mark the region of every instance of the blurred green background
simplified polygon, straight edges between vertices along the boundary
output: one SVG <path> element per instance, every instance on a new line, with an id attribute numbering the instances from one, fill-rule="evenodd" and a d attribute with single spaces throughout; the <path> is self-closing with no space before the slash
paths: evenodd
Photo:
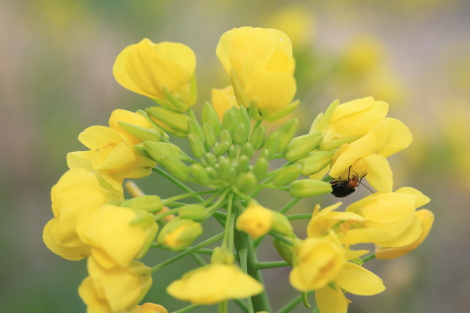
<path id="1" fill-rule="evenodd" d="M 433 199 L 427 207 L 435 213 L 436 219 L 432 232 L 421 248 L 409 255 L 393 261 L 372 261 L 367 266 L 384 279 L 387 289 L 383 294 L 372 297 L 351 297 L 350 312 L 389 312 L 438 313 L 467 312 L 470 305 L 470 271 L 467 266 L 470 255 L 469 199 L 470 187 L 470 103 L 470 2 L 465 0 L 407 0 L 385 1 L 359 0 L 306 1 L 244 0 L 233 1 L 185 0 L 0 0 L 0 207 L 0 312 L 85 312 L 85 307 L 78 296 L 77 288 L 86 274 L 86 261 L 72 262 L 63 260 L 46 249 L 41 239 L 43 226 L 52 216 L 49 193 L 51 187 L 67 169 L 65 158 L 67 152 L 84 149 L 76 138 L 85 127 L 97 124 L 106 125 L 111 111 L 118 108 L 134 111 L 152 104 L 150 100 L 127 91 L 117 84 L 111 73 L 115 57 L 125 46 L 136 43 L 146 36 L 155 42 L 172 41 L 185 43 L 195 51 L 198 61 L 199 104 L 210 100 L 210 88 L 223 88 L 228 82 L 215 56 L 215 48 L 221 34 L 234 27 L 247 26 L 273 27 L 285 31 L 293 40 L 297 62 L 298 94 L 302 107 L 296 112 L 305 132 L 316 114 L 324 110 L 332 100 L 339 99 L 343 102 L 365 96 L 372 96 L 390 103 L 390 116 L 400 119 L 409 126 L 414 136 L 414 142 L 408 149 L 391 158 L 396 187 L 414 186 Z M 154 285 L 146 299 L 166 305 L 172 311 L 185 305 L 169 298 L 163 289 L 195 264 L 189 260 L 175 264 L 154 276 Z M 288 285 L 288 271 L 266 271 L 266 279 L 276 309 L 297 293 Z M 167 196 L 178 191 L 172 186 L 154 177 L 142 180 L 145 190 Z M 274 208 L 288 200 L 284 193 L 264 193 L 261 203 Z M 324 205 L 335 203 L 337 199 L 329 195 L 320 199 L 302 200 L 297 209 L 306 212 L 318 201 Z M 357 192 L 343 201 L 348 204 L 367 194 L 367 190 L 359 188 Z M 275 259 L 275 254 L 267 249 L 263 260 Z M 158 263 L 150 257 L 145 261 L 149 266 Z M 172 254 L 159 252 L 157 259 Z M 213 312 L 215 307 L 196 311 Z M 295 312 L 309 312 L 304 307 Z"/>

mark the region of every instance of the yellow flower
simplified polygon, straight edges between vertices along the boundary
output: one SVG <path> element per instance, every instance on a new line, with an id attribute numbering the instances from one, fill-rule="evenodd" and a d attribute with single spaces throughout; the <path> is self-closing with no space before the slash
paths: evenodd
<path id="1" fill-rule="evenodd" d="M 194 240 L 202 234 L 203 230 L 201 224 L 190 219 L 174 218 L 166 224 L 162 230 L 159 234 L 158 239 L 159 244 L 168 246 L 173 250 L 178 250 L 183 249 L 191 245 Z"/>
<path id="2" fill-rule="evenodd" d="M 134 136 L 126 130 L 119 123 L 122 122 L 133 125 L 135 127 L 141 128 L 147 131 L 147 133 L 151 133 L 154 129 L 153 125 L 143 116 L 139 114 L 124 110 L 118 109 L 113 111 L 109 120 L 109 127 L 114 130 L 120 135 L 124 138 L 128 140 L 135 145 L 140 143 L 144 141 Z M 154 132 L 154 136 L 159 136 L 159 134 Z"/>
<path id="3" fill-rule="evenodd" d="M 164 42 L 156 44 L 146 38 L 137 44 L 131 45 L 125 48 L 117 57 L 113 69 L 114 76 L 118 83 L 129 90 L 148 97 L 166 102 L 168 97 L 165 94 L 165 89 L 188 105 L 195 104 L 190 95 L 190 81 L 193 77 L 196 65 L 196 58 L 194 52 L 188 47 L 180 43 Z"/>
<path id="4" fill-rule="evenodd" d="M 390 118 L 385 118 L 366 134 L 359 139 L 349 144 L 342 145 L 333 158 L 330 174 L 331 177 L 344 179 L 353 174 L 362 177 L 367 174 L 366 178 L 370 185 L 378 191 L 392 192 L 393 186 L 393 180 L 391 168 L 386 158 L 391 155 L 402 150 L 408 146 L 412 140 L 412 136 L 407 126 L 398 120 Z"/>
<path id="5" fill-rule="evenodd" d="M 413 242 L 405 246 L 397 247 L 386 247 L 378 245 L 376 246 L 375 255 L 377 259 L 392 259 L 397 258 L 410 252 L 414 250 L 425 240 L 429 233 L 431 229 L 434 219 L 433 213 L 426 209 L 420 209 L 415 214 L 415 220 L 419 223 L 420 229 L 420 234 L 418 238 Z"/>
<path id="6" fill-rule="evenodd" d="M 103 206 L 94 212 L 79 230 L 79 234 L 82 241 L 89 245 L 94 259 L 103 267 L 108 269 L 118 265 L 122 267 L 126 267 L 131 263 L 133 259 L 141 257 L 146 251 L 157 232 L 158 226 L 154 220 L 152 215 L 144 211 L 134 210 L 109 204 Z"/>
<path id="7" fill-rule="evenodd" d="M 377 294 L 383 292 L 385 289 L 383 282 L 378 276 L 367 270 L 357 264 L 348 261 L 339 272 L 333 283 L 325 285 L 324 287 L 316 290 L 315 295 L 317 305 L 321 313 L 346 313 L 349 301 L 344 295 L 343 290 L 352 294 L 368 296 Z"/>
<path id="8" fill-rule="evenodd" d="M 302 241 L 295 249 L 294 267 L 291 272 L 289 277 L 291 285 L 295 288 L 301 291 L 307 291 L 321 288 L 336 278 L 339 272 L 347 261 L 346 252 L 344 248 L 334 235 L 316 238 L 308 238 Z"/>
<path id="9" fill-rule="evenodd" d="M 67 161 L 69 168 L 83 168 L 95 172 L 114 189 L 122 190 L 122 183 L 124 178 L 139 178 L 147 176 L 151 173 L 151 169 L 157 164 L 153 161 L 145 158 L 138 154 L 133 145 L 130 141 L 124 138 L 114 129 L 103 126 L 93 126 L 84 130 L 79 136 L 79 141 L 91 150 L 71 152 L 67 156 Z"/>
<path id="10" fill-rule="evenodd" d="M 232 86 L 228 86 L 222 89 L 218 89 L 212 88 L 212 104 L 220 120 L 222 120 L 225 112 L 234 106 L 238 108 L 239 106 L 235 97 L 233 88 Z"/>
<path id="11" fill-rule="evenodd" d="M 251 201 L 245 211 L 237 218 L 236 227 L 237 229 L 243 231 L 248 234 L 253 238 L 257 238 L 266 234 L 270 231 L 273 224 L 274 218 L 273 213 L 268 209 L 260 205 L 255 201 Z"/>
<path id="12" fill-rule="evenodd" d="M 92 173 L 83 169 L 72 169 L 65 173 L 51 190 L 52 210 L 55 217 L 47 223 L 44 229 L 43 238 L 46 245 L 50 250 L 66 259 L 73 260 L 77 260 L 90 255 L 90 248 L 80 240 L 77 232 L 77 228 L 80 221 L 86 219 L 92 212 L 111 199 L 121 199 L 123 194 L 113 194 L 101 186 L 97 177 Z"/>
<path id="13" fill-rule="evenodd" d="M 168 313 L 168 311 L 162 305 L 151 303 L 144 303 L 144 304 L 140 306 L 138 305 L 129 313 Z"/>
<path id="14" fill-rule="evenodd" d="M 248 107 L 252 105 L 261 110 L 262 115 L 271 113 L 290 105 L 296 91 L 296 83 L 294 77 L 295 62 L 292 56 L 292 47 L 290 39 L 280 31 L 273 29 L 243 27 L 229 30 L 221 36 L 216 52 L 219 59 L 227 72 L 231 77 L 238 103 L 243 106 Z"/>
<path id="15" fill-rule="evenodd" d="M 87 313 L 120 313 L 130 311 L 144 296 L 152 284 L 151 269 L 140 262 L 134 261 L 127 267 L 121 267 L 117 266 L 109 269 L 102 268 L 92 257 L 88 259 L 88 268 L 89 276 L 83 281 L 78 290 L 80 296 L 87 306 Z"/>
<path id="16" fill-rule="evenodd" d="M 249 297 L 261 293 L 263 289 L 263 285 L 250 276 L 241 271 L 236 265 L 216 264 L 210 264 L 187 273 L 179 280 L 175 281 L 168 286 L 167 291 L 170 295 L 178 299 L 189 301 L 195 304 L 199 304 L 208 305 L 213 304 L 230 299 L 239 299 Z"/>

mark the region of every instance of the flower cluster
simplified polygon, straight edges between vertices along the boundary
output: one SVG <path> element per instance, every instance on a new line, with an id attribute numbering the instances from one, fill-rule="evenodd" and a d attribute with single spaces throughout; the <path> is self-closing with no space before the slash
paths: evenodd
<path id="1" fill-rule="evenodd" d="M 91 126 L 81 133 L 78 138 L 89 150 L 68 153 L 68 169 L 51 191 L 53 217 L 44 228 L 43 240 L 50 250 L 68 260 L 88 259 L 88 276 L 79 287 L 79 293 L 88 308 L 88 313 L 167 312 L 162 306 L 152 303 L 138 304 L 152 285 L 151 274 L 191 254 L 200 266 L 167 285 L 167 293 L 173 297 L 193 303 L 184 312 L 199 305 L 219 304 L 219 312 L 227 312 L 227 300 L 234 300 L 244 312 L 272 311 L 261 274 L 262 269 L 284 266 L 292 267 L 289 283 L 302 293 L 307 306 L 307 295 L 313 291 L 320 313 L 346 313 L 349 301 L 344 294 L 371 295 L 382 292 L 385 288 L 381 279 L 362 266 L 369 259 L 392 259 L 414 250 L 426 237 L 432 225 L 434 215 L 426 209 L 417 210 L 430 200 L 415 188 L 405 187 L 393 191 L 393 176 L 387 157 L 407 147 L 413 139 L 409 130 L 401 121 L 387 117 L 388 104 L 369 97 L 340 104 L 336 101 L 314 119 L 308 134 L 297 135 L 298 119 L 285 119 L 300 103 L 294 99 L 296 91 L 295 66 L 290 39 L 279 30 L 244 27 L 231 30 L 222 35 L 216 53 L 230 79 L 230 86 L 212 90 L 212 103 L 202 104 L 200 121 L 192 109 L 197 101 L 195 68 L 196 58 L 191 48 L 179 43 L 164 42 L 156 44 L 147 39 L 126 48 L 118 55 L 113 70 L 116 80 L 127 89 L 152 99 L 157 104 L 135 112 L 116 110 L 110 115 L 109 126 Z M 341 202 L 322 209 L 317 205 L 310 214 L 286 215 L 300 199 L 331 193 L 337 197 L 349 196 L 364 179 L 377 191 L 337 212 Z M 134 182 L 123 180 L 140 178 L 153 173 L 177 185 L 184 193 L 164 199 L 157 195 L 145 195 Z M 267 208 L 254 199 L 264 189 L 286 191 L 293 199 L 284 206 Z M 267 236 L 274 237 L 274 246 L 283 260 L 274 262 L 258 262 L 255 248 Z M 139 261 L 150 248 L 175 250 L 179 254 L 150 268 Z M 220 234 L 200 240 L 208 219 L 213 219 L 224 229 Z M 291 219 L 309 219 L 306 239 L 299 238 L 291 224 Z M 171 136 L 186 138 L 190 151 L 185 151 L 171 141 Z M 355 244 L 375 244 L 375 252 L 353 249 Z M 286 159 L 284 166 L 272 170 L 271 160 Z M 267 122 L 282 121 L 276 130 L 268 132 Z M 186 183 L 200 185 L 203 191 L 193 191 Z M 131 198 L 125 198 L 124 185 Z M 209 260 L 200 255 L 211 255 Z"/>

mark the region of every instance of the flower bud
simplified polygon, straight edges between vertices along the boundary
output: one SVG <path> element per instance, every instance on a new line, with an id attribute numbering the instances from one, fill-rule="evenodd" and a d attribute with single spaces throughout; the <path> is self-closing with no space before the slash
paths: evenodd
<path id="1" fill-rule="evenodd" d="M 278 131 L 279 137 L 279 142 L 278 147 L 276 152 L 279 153 L 284 152 L 285 150 L 288 146 L 295 134 L 298 128 L 298 120 L 296 119 L 291 119 L 285 123 L 280 127 Z"/>
<path id="2" fill-rule="evenodd" d="M 249 128 L 248 128 L 243 124 L 239 124 L 236 128 L 234 136 L 234 140 L 235 144 L 242 145 L 247 141 L 249 134 Z"/>
<path id="3" fill-rule="evenodd" d="M 260 181 L 264 179 L 266 177 L 268 169 L 268 162 L 265 158 L 261 157 L 259 157 L 254 165 L 252 170 L 258 181 Z"/>
<path id="4" fill-rule="evenodd" d="M 266 131 L 265 127 L 260 125 L 260 126 L 254 129 L 249 140 L 255 150 L 257 150 L 259 149 L 263 146 L 265 138 L 266 132 Z"/>
<path id="5" fill-rule="evenodd" d="M 164 166 L 167 170 L 168 172 L 174 176 L 179 180 L 183 181 L 183 182 L 188 180 L 189 176 L 189 167 L 181 161 L 180 160 L 166 157 L 161 160 L 160 164 Z"/>
<path id="6" fill-rule="evenodd" d="M 279 212 L 275 211 L 272 212 L 273 216 L 273 223 L 271 229 L 275 231 L 288 236 L 292 236 L 293 234 L 293 228 L 290 222 L 286 217 L 286 216 Z"/>
<path id="7" fill-rule="evenodd" d="M 303 198 L 308 197 L 315 196 L 332 192 L 331 184 L 323 181 L 310 179 L 304 179 L 298 180 L 293 182 L 290 187 L 289 192 L 290 196 L 297 198 Z"/>
<path id="8" fill-rule="evenodd" d="M 144 195 L 142 196 L 136 197 L 125 201 L 120 204 L 121 207 L 126 207 L 132 209 L 143 210 L 149 212 L 156 212 L 160 211 L 163 207 L 163 205 L 160 197 L 155 195 Z"/>
<path id="9" fill-rule="evenodd" d="M 249 172 L 241 174 L 237 179 L 235 187 L 241 192 L 245 194 L 247 194 L 254 190 L 257 184 L 257 180 L 254 174 L 250 172 Z"/>
<path id="10" fill-rule="evenodd" d="M 323 138 L 323 134 L 319 132 L 315 132 L 310 134 L 297 137 L 293 139 L 289 145 L 285 154 L 285 158 L 289 161 L 296 161 L 304 157 L 313 150 L 318 147 Z"/>
<path id="11" fill-rule="evenodd" d="M 272 159 L 274 155 L 277 151 L 279 146 L 279 135 L 277 131 L 271 133 L 266 140 L 266 141 L 263 146 L 263 147 L 269 151 L 269 159 Z"/>
<path id="12" fill-rule="evenodd" d="M 204 131 L 203 130 L 201 126 L 196 120 L 192 119 L 190 119 L 188 125 L 188 127 L 189 133 L 193 134 L 198 137 L 201 142 L 204 143 L 205 141 Z"/>
<path id="13" fill-rule="evenodd" d="M 236 116 L 234 110 L 232 109 L 226 111 L 223 117 L 222 124 L 222 129 L 226 129 L 232 136 L 235 134 L 235 130 L 237 126 Z"/>
<path id="14" fill-rule="evenodd" d="M 121 121 L 117 122 L 121 128 L 131 135 L 136 138 L 140 141 L 160 141 L 161 137 L 161 134 L 157 131 L 153 129 L 150 129 L 139 126 Z"/>
<path id="15" fill-rule="evenodd" d="M 197 135 L 190 133 L 188 135 L 188 139 L 190 146 L 191 150 L 195 157 L 199 159 L 200 158 L 204 155 L 206 151 L 204 145 L 201 141 Z"/>
<path id="16" fill-rule="evenodd" d="M 142 143 L 135 146 L 136 150 L 140 153 L 159 163 L 161 162 L 166 158 L 179 160 L 182 152 L 180 148 L 174 144 L 161 142 L 153 142 L 147 141 Z"/>
<path id="17" fill-rule="evenodd" d="M 202 123 L 205 124 L 209 124 L 213 129 L 214 130 L 216 135 L 219 136 L 221 131 L 221 124 L 219 119 L 217 113 L 214 108 L 210 103 L 206 102 L 203 106 L 202 111 Z"/>
<path id="18" fill-rule="evenodd" d="M 274 219 L 273 216 L 272 211 L 260 205 L 254 200 L 249 203 L 249 204 L 245 211 L 237 218 L 236 225 L 236 229 L 243 231 L 248 234 L 253 238 L 257 238 L 266 234 L 270 231 Z"/>
<path id="19" fill-rule="evenodd" d="M 293 266 L 293 259 L 294 247 L 291 246 L 284 242 L 277 239 L 276 238 L 273 242 L 274 246 L 276 250 L 279 254 L 289 265 Z"/>
<path id="20" fill-rule="evenodd" d="M 234 263 L 234 255 L 232 251 L 226 248 L 218 247 L 214 247 L 211 259 L 211 264 L 227 264 L 229 265 Z"/>
<path id="21" fill-rule="evenodd" d="M 206 141 L 206 144 L 209 148 L 214 146 L 217 141 L 217 135 L 213 127 L 209 124 L 205 123 L 204 125 L 203 123 L 203 129 Z"/>
<path id="22" fill-rule="evenodd" d="M 308 176 L 316 173 L 320 171 L 330 164 L 334 153 L 330 151 L 314 151 L 306 157 L 300 160 L 299 163 L 303 165 L 302 174 Z"/>
<path id="23" fill-rule="evenodd" d="M 244 156 L 246 156 L 251 159 L 251 158 L 254 154 L 254 150 L 252 145 L 250 144 L 252 143 L 246 142 L 242 147 L 241 154 Z"/>
<path id="24" fill-rule="evenodd" d="M 271 182 L 274 186 L 279 187 L 283 186 L 288 185 L 293 181 L 300 175 L 302 170 L 302 166 L 298 164 L 296 164 L 283 168 L 282 168 L 272 172 L 273 176 L 271 177 L 273 178 Z"/>
<path id="25" fill-rule="evenodd" d="M 154 106 L 144 109 L 149 114 L 152 121 L 153 121 L 160 127 L 169 133 L 179 137 L 186 137 L 188 132 L 188 125 L 190 118 L 185 114 L 173 111 L 169 109 L 161 107 Z"/>
<path id="26" fill-rule="evenodd" d="M 201 225 L 193 220 L 187 219 L 175 218 L 166 224 L 163 228 L 158 236 L 157 242 L 161 245 L 165 245 L 169 247 L 173 250 L 180 250 L 185 248 L 191 245 L 194 240 L 202 234 L 203 230 Z"/>
<path id="27" fill-rule="evenodd" d="M 284 117 L 291 113 L 291 112 L 297 108 L 301 101 L 297 100 L 292 102 L 278 110 L 274 112 L 268 112 L 270 113 L 266 116 L 265 120 L 269 122 L 271 121 L 275 121 Z"/>
<path id="28" fill-rule="evenodd" d="M 207 185 L 209 181 L 209 176 L 207 172 L 200 163 L 195 163 L 190 166 L 190 176 L 191 180 L 198 184 L 203 185 Z"/>
<path id="29" fill-rule="evenodd" d="M 236 169 L 238 173 L 242 173 L 246 172 L 249 168 L 250 164 L 250 160 L 248 156 L 242 154 L 238 160 L 238 162 L 236 165 Z"/>
<path id="30" fill-rule="evenodd" d="M 206 208 L 203 206 L 199 204 L 188 204 L 190 205 L 185 205 L 178 208 L 178 212 L 180 217 L 184 219 L 189 219 L 197 221 L 202 221 L 206 219 L 207 217 Z"/>
<path id="31" fill-rule="evenodd" d="M 326 128 L 329 123 L 332 116 L 336 108 L 339 104 L 339 100 L 334 100 L 329 106 L 324 114 L 319 114 L 312 124 L 311 128 L 310 129 L 310 133 L 319 132 L 324 132 Z"/>
<path id="32" fill-rule="evenodd" d="M 230 148 L 232 144 L 226 141 L 222 141 L 224 142 L 216 143 L 214 147 L 213 146 L 213 151 L 215 155 L 216 156 L 220 156 L 227 152 L 229 148 Z"/>
<path id="33" fill-rule="evenodd" d="M 218 162 L 219 167 L 218 172 L 219 170 L 219 175 L 221 179 L 227 182 L 232 180 L 235 176 L 236 174 L 235 170 L 230 161 L 227 157 L 223 156 L 222 155 L 219 159 L 219 164 Z"/>
<path id="34" fill-rule="evenodd" d="M 190 105 L 180 100 L 172 94 L 168 88 L 164 87 L 163 92 L 165 96 L 168 101 L 169 106 L 170 104 L 170 109 L 180 112 L 185 112 L 189 109 Z"/>

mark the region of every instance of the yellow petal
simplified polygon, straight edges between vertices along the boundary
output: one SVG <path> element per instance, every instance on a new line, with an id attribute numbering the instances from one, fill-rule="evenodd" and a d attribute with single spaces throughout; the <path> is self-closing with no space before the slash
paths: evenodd
<path id="1" fill-rule="evenodd" d="M 400 121 L 396 119 L 390 118 L 385 118 L 386 126 L 388 134 L 387 139 L 383 146 L 376 152 L 386 157 L 396 153 L 402 150 L 410 145 L 412 141 L 412 136 L 410 131 L 408 127 Z"/>
<path id="2" fill-rule="evenodd" d="M 383 292 L 385 289 L 383 282 L 378 276 L 362 267 L 354 263 L 350 262 L 345 265 L 335 281 L 336 284 L 343 289 L 353 294 L 360 295 L 374 295 Z"/>
<path id="3" fill-rule="evenodd" d="M 224 113 L 232 107 L 234 106 L 238 108 L 239 106 L 235 97 L 234 92 L 232 86 L 228 86 L 222 89 L 212 89 L 212 104 L 217 113 L 220 120 L 222 120 Z"/>
<path id="4" fill-rule="evenodd" d="M 420 221 L 416 218 L 413 218 L 409 226 L 402 232 L 397 236 L 391 240 L 385 241 L 376 241 L 376 243 L 382 246 L 387 247 L 400 247 L 408 245 L 416 241 L 419 237 L 422 232 L 421 225 Z"/>
<path id="5" fill-rule="evenodd" d="M 78 138 L 80 142 L 88 148 L 93 150 L 96 149 L 100 149 L 114 143 L 115 144 L 119 143 L 123 141 L 122 137 L 114 130 L 108 127 L 102 126 L 91 126 L 86 129 L 80 134 Z"/>
<path id="6" fill-rule="evenodd" d="M 346 313 L 348 308 L 348 304 L 349 302 L 345 296 L 342 290 L 338 287 L 334 289 L 328 285 L 324 287 L 315 291 L 315 295 L 316 303 L 321 313 Z"/>
<path id="7" fill-rule="evenodd" d="M 57 220 L 54 218 L 49 221 L 44 228 L 43 235 L 43 240 L 49 250 L 62 257 L 68 260 L 79 260 L 89 256 L 90 254 L 90 248 L 77 240 L 76 244 L 73 246 L 69 244 L 69 245 L 58 244 L 53 234 L 53 228 L 57 225 Z"/>
<path id="8" fill-rule="evenodd" d="M 366 178 L 370 185 L 374 188 L 379 192 L 392 192 L 393 188 L 393 174 L 388 161 L 385 157 L 379 154 L 372 154 L 364 158 L 365 165 L 367 169 L 367 174 Z"/>
<path id="9" fill-rule="evenodd" d="M 410 187 L 402 187 L 395 191 L 395 193 L 399 193 L 412 194 L 416 196 L 416 201 L 415 208 L 419 208 L 419 207 L 423 206 L 431 201 L 431 199 L 430 198 L 426 196 L 418 190 L 414 188 Z"/>

